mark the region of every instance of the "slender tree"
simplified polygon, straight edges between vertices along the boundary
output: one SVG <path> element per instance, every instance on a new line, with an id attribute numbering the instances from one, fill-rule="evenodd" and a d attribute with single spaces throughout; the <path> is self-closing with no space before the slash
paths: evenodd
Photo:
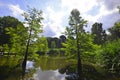
<path id="1" fill-rule="evenodd" d="M 29 50 L 30 43 L 31 45 L 34 40 L 35 42 L 35 38 L 36 40 L 39 36 L 39 33 L 43 32 L 42 28 L 41 25 L 42 27 L 42 22 L 41 22 L 43 18 L 42 17 L 42 11 L 40 11 L 34 8 L 33 9 L 29 8 L 28 13 L 24 13 L 23 15 L 25 19 L 25 24 L 29 25 L 28 26 L 27 29 L 28 27 L 28 31 L 29 33 L 26 45 L 26 50 L 24 58 L 22 65 L 23 71 L 24 71 L 25 71 L 26 67 L 26 63 Z M 24 76 L 24 72 L 23 72 L 23 73 Z"/>
<path id="2" fill-rule="evenodd" d="M 78 73 L 79 79 L 77 80 L 82 80 L 82 68 L 81 59 L 80 54 L 81 56 L 81 51 L 80 50 L 81 46 L 82 42 L 81 44 L 82 37 L 85 33 L 84 27 L 87 23 L 88 22 L 81 18 L 83 17 L 80 16 L 80 12 L 76 9 L 73 9 L 71 12 L 70 18 L 69 19 L 69 23 L 70 27 L 67 27 L 66 30 L 65 34 L 68 36 L 67 42 L 65 43 L 70 43 L 67 45 L 74 43 L 76 44 L 76 47 L 73 47 L 73 45 L 71 46 L 73 49 L 74 51 L 75 49 L 74 53 L 76 51 L 77 52 L 78 60 Z"/>

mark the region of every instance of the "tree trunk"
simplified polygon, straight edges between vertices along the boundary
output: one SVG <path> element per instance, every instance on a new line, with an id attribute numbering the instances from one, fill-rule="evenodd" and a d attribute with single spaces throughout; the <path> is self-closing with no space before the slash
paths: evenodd
<path id="1" fill-rule="evenodd" d="M 78 76 L 79 76 L 78 80 L 82 80 L 82 67 L 80 55 L 80 52 L 78 50 Z"/>
<path id="2" fill-rule="evenodd" d="M 77 65 L 78 69 L 78 80 L 82 80 L 82 67 L 80 55 L 80 48 L 79 41 L 77 27 L 76 30 L 76 43 L 77 41 L 76 45 L 77 43 L 77 48 L 78 60 L 78 67 Z"/>
<path id="3" fill-rule="evenodd" d="M 31 35 L 32 30 L 30 30 L 30 32 L 27 43 L 26 47 L 26 51 L 22 65 L 22 76 L 26 75 L 25 74 L 26 66 L 28 53 L 30 41 Z"/>

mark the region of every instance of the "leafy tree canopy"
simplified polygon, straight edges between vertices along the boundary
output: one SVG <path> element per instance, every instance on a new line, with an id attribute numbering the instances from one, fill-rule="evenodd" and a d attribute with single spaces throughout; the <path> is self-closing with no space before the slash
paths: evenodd
<path id="1" fill-rule="evenodd" d="M 21 24 L 20 20 L 19 22 L 18 19 L 15 18 L 10 16 L 3 16 L 5 17 L 0 17 L 0 45 L 6 44 L 9 43 L 10 37 L 10 35 L 5 33 L 8 32 L 4 29 L 7 28 L 11 28 L 9 27 L 14 28 L 15 28 L 19 25 L 17 24 Z"/>

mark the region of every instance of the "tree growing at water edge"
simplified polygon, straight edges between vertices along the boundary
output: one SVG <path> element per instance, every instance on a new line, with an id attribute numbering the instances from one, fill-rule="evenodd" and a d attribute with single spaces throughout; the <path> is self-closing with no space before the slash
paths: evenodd
<path id="1" fill-rule="evenodd" d="M 27 29 L 28 27 L 28 34 L 29 32 L 26 45 L 26 49 L 23 62 L 22 65 L 23 70 L 24 72 L 25 70 L 26 68 L 26 63 L 29 50 L 30 43 L 31 45 L 33 41 L 34 42 L 39 36 L 40 35 L 38 34 L 43 32 L 41 25 L 42 27 L 42 22 L 41 21 L 43 20 L 42 15 L 42 11 L 40 11 L 34 8 L 29 8 L 28 11 L 28 13 L 24 13 L 23 15 L 25 19 L 25 25 L 26 23 L 28 25 Z M 23 71 L 23 75 L 24 75 L 24 73 Z"/>
<path id="2" fill-rule="evenodd" d="M 81 42 L 82 38 L 85 33 L 84 27 L 87 23 L 88 22 L 81 18 L 83 17 L 80 16 L 80 12 L 76 9 L 73 9 L 71 12 L 71 14 L 69 18 L 69 23 L 70 27 L 67 27 L 66 30 L 65 34 L 67 35 L 67 38 L 68 36 L 66 43 L 68 44 L 62 44 L 66 47 L 69 47 L 67 46 L 71 47 L 69 48 L 69 52 L 71 53 L 72 50 L 70 50 L 71 49 L 75 50 L 74 53 L 77 52 L 77 55 L 78 59 L 77 57 L 78 61 L 78 73 L 79 79 L 77 80 L 82 80 L 82 70 L 81 57 L 80 58 L 81 52 L 80 50 L 81 46 Z M 73 43 L 75 43 L 75 47 L 74 44 L 71 46 L 68 46 L 71 45 Z"/>

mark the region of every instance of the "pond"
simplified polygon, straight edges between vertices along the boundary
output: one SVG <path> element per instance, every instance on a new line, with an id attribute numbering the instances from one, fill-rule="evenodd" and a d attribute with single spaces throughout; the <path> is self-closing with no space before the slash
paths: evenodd
<path id="1" fill-rule="evenodd" d="M 68 75 L 64 72 L 66 71 L 61 71 L 61 69 L 70 64 L 71 64 L 72 60 L 71 62 L 67 61 L 63 58 L 56 58 L 44 57 L 40 57 L 38 61 L 37 62 L 32 60 L 28 60 L 27 63 L 26 67 L 26 71 L 25 71 L 26 73 L 23 79 L 22 74 L 21 67 L 22 66 L 16 63 L 20 61 L 17 61 L 17 59 L 11 58 L 0 58 L 0 80 L 67 80 L 64 78 Z"/>
<path id="2" fill-rule="evenodd" d="M 61 75 L 58 69 L 54 70 L 50 69 L 51 70 L 42 70 L 40 66 L 36 68 L 35 67 L 34 65 L 33 67 L 34 63 L 33 61 L 27 61 L 26 72 L 25 80 L 26 79 L 27 80 L 28 79 L 32 80 L 30 79 L 35 80 L 44 80 L 42 79 L 47 80 L 65 80 L 66 73 L 62 74 Z M 30 73 L 33 72 L 32 71 L 32 69 L 35 69 L 35 72 L 34 72 L 32 77 L 28 76 L 31 75 Z M 28 73 L 28 74 L 27 75 L 27 73 Z M 31 72 L 30 72 L 30 71 L 31 71 Z"/>
<path id="3" fill-rule="evenodd" d="M 22 77 L 21 65 L 17 64 L 19 61 L 18 59 L 12 58 L 0 58 L 0 80 L 77 80 L 77 74 L 76 70 L 77 65 L 76 64 L 77 62 L 73 60 L 67 60 L 64 58 L 60 58 L 44 57 L 40 57 L 38 61 L 28 60 L 27 63 L 26 71 L 25 71 L 26 73 L 24 77 Z M 120 80 L 120 76 L 116 77 L 116 75 L 107 74 L 103 72 L 104 73 L 100 73 L 98 69 L 97 71 L 96 69 L 93 65 L 85 63 L 84 65 L 83 63 L 83 74 L 84 80 Z M 5 66 L 2 66 L 3 65 Z"/>

